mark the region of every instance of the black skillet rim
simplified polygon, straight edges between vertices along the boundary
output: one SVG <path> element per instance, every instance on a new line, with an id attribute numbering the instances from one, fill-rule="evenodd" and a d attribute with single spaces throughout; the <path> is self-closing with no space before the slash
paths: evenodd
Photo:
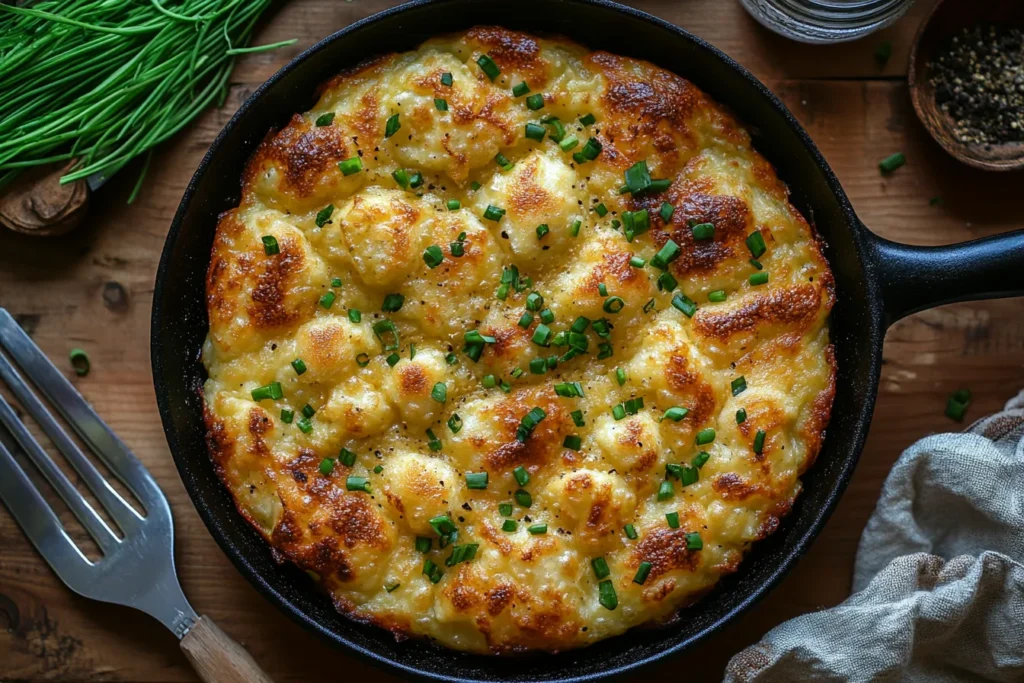
<path id="1" fill-rule="evenodd" d="M 238 570 L 261 594 L 305 628 L 336 644 L 342 645 L 365 660 L 395 672 L 438 681 L 467 682 L 475 679 L 426 671 L 385 657 L 318 623 L 269 584 L 261 574 L 249 564 L 241 549 L 225 537 L 211 509 L 189 482 L 189 465 L 182 456 L 167 397 L 159 331 L 163 326 L 163 284 L 169 276 L 171 255 L 196 188 L 224 139 L 251 107 L 257 106 L 262 94 L 308 58 L 328 45 L 370 25 L 424 5 L 442 5 L 454 0 L 413 0 L 368 16 L 322 39 L 291 60 L 250 95 L 213 141 L 187 186 L 171 224 L 158 267 L 154 289 L 151 322 L 151 361 L 157 402 L 166 438 L 180 476 L 192 502 L 210 533 Z M 559 678 L 565 683 L 579 683 L 620 675 L 687 649 L 715 632 L 747 610 L 774 588 L 804 554 L 827 522 L 848 484 L 865 442 L 876 393 L 879 372 L 882 335 L 876 334 L 869 340 L 872 344 L 871 373 L 875 387 L 868 392 L 870 399 L 859 421 L 857 441 L 849 446 L 850 453 L 832 489 L 803 536 L 796 539 L 784 562 L 776 566 L 767 579 L 729 611 L 693 636 L 648 656 L 599 673 Z M 759 80 L 743 66 L 703 39 L 667 21 L 643 11 L 608 0 L 559 0 L 580 5 L 584 12 L 590 7 L 601 7 L 622 13 L 652 24 L 710 54 L 745 79 L 785 121 L 821 172 L 843 215 L 848 229 L 863 259 L 864 274 L 869 288 L 877 289 L 877 281 L 871 276 L 870 235 L 860 222 L 836 176 L 808 134 L 784 104 Z M 877 305 L 869 305 L 874 322 L 881 322 L 882 312 Z"/>

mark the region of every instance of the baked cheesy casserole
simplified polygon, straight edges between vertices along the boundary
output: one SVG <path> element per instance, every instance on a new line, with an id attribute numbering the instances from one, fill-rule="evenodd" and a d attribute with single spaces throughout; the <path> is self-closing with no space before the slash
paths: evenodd
<path id="1" fill-rule="evenodd" d="M 493 653 L 568 649 L 601 640 L 642 623 L 667 621 L 737 567 L 750 544 L 774 531 L 800 491 L 800 478 L 820 450 L 834 395 L 835 363 L 826 321 L 834 299 L 833 279 L 811 227 L 789 201 L 787 189 L 733 116 L 685 79 L 647 63 L 491 26 L 428 41 L 415 51 L 378 58 L 327 81 L 314 107 L 265 140 L 246 167 L 240 205 L 220 218 L 208 275 L 209 336 L 203 352 L 208 440 L 214 464 L 242 513 L 269 542 L 276 557 L 311 572 L 342 612 L 402 635 L 426 636 L 455 649 Z"/>

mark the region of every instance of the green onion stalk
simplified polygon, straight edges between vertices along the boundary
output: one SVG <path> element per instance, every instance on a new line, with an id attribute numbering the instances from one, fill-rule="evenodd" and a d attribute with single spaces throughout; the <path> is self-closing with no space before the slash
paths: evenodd
<path id="1" fill-rule="evenodd" d="M 137 198 L 154 146 L 175 134 L 211 103 L 223 104 L 236 55 L 292 45 L 294 40 L 252 47 L 247 46 L 256 22 L 273 0 L 40 0 L 23 7 L 0 3 L 0 150 L 0 190 L 26 168 L 52 163 L 75 160 L 60 182 L 68 183 L 97 174 L 108 178 L 142 153 L 147 155 L 129 202 Z"/>

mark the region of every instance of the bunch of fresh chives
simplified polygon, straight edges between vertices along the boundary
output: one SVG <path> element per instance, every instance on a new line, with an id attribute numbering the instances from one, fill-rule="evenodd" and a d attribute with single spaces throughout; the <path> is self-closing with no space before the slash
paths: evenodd
<path id="1" fill-rule="evenodd" d="M 68 183 L 97 173 L 108 177 L 179 130 L 211 103 L 224 101 L 235 54 L 279 48 L 294 41 L 245 48 L 256 21 L 272 0 L 42 0 L 23 7 L 0 4 L 0 189 L 23 169 L 39 165 L 75 159 L 73 167 L 60 181 Z M 136 197 L 149 162 L 148 158 L 129 201 Z"/>

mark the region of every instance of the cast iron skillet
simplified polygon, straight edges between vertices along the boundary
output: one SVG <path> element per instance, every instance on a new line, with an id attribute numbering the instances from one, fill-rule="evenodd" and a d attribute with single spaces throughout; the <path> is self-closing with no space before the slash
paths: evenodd
<path id="1" fill-rule="evenodd" d="M 921 309 L 953 301 L 1023 294 L 1024 233 L 1019 232 L 948 247 L 922 248 L 899 245 L 874 236 L 857 219 L 844 192 L 816 147 L 783 104 L 746 70 L 706 42 L 670 24 L 636 10 L 602 0 L 418 0 L 370 17 L 330 36 L 300 55 L 250 96 L 214 142 L 186 190 L 167 239 L 156 279 L 152 323 L 152 360 L 156 394 L 168 442 L 186 489 L 215 539 L 239 569 L 268 598 L 305 627 L 401 674 L 446 681 L 590 681 L 631 669 L 689 647 L 750 606 L 789 570 L 821 529 L 849 481 L 866 437 L 876 393 L 884 331 L 893 321 Z M 838 360 L 837 391 L 824 449 L 804 479 L 804 492 L 776 534 L 757 544 L 735 575 L 726 578 L 712 594 L 684 612 L 676 623 L 661 629 L 640 629 L 582 650 L 515 660 L 461 654 L 415 640 L 398 643 L 389 632 L 341 617 L 298 568 L 275 565 L 266 543 L 245 523 L 212 469 L 205 443 L 199 387 L 204 377 L 198 358 L 207 329 L 204 284 L 218 213 L 237 205 L 243 165 L 267 132 L 314 104 L 316 86 L 340 70 L 379 52 L 409 50 L 433 35 L 467 28 L 476 24 L 499 24 L 512 29 L 563 34 L 588 46 L 648 60 L 685 77 L 729 107 L 754 131 L 755 143 L 793 190 L 792 200 L 823 236 L 838 292 L 830 329 Z"/>

